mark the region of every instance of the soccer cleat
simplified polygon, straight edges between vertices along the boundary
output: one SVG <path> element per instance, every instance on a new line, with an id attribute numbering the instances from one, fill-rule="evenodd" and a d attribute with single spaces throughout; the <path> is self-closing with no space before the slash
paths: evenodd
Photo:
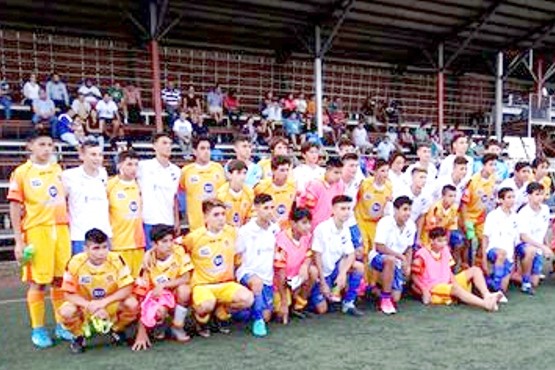
<path id="1" fill-rule="evenodd" d="M 124 332 L 120 332 L 112 331 L 112 330 L 108 333 L 110 340 L 110 342 L 114 345 L 120 345 L 125 344 L 126 340 L 127 340 L 126 336 Z"/>
<path id="2" fill-rule="evenodd" d="M 298 310 L 292 309 L 290 313 L 291 316 L 302 320 L 308 318 L 308 316 L 306 312 L 302 310 Z"/>
<path id="3" fill-rule="evenodd" d="M 257 337 L 264 337 L 268 334 L 265 321 L 262 319 L 258 319 L 253 322 L 252 331 L 253 335 Z"/>
<path id="4" fill-rule="evenodd" d="M 167 327 L 168 326 L 164 323 L 157 325 L 152 329 L 152 334 L 153 338 L 157 340 L 161 340 L 165 339 L 166 335 Z"/>
<path id="5" fill-rule="evenodd" d="M 211 336 L 211 332 L 210 328 L 208 324 L 198 324 L 196 328 L 196 331 L 199 336 L 204 338 L 208 338 Z"/>
<path id="6" fill-rule="evenodd" d="M 398 312 L 397 311 L 391 299 L 392 298 L 385 298 L 381 299 L 379 308 L 384 314 L 389 315 L 395 314 Z"/>
<path id="7" fill-rule="evenodd" d="M 191 339 L 189 335 L 187 334 L 183 328 L 173 327 L 171 329 L 171 333 L 173 337 L 177 342 L 184 343 L 188 342 Z"/>
<path id="8" fill-rule="evenodd" d="M 209 328 L 212 333 L 219 333 L 224 334 L 226 335 L 231 333 L 231 320 L 219 320 L 215 319 L 209 323 Z"/>
<path id="9" fill-rule="evenodd" d="M 55 337 L 60 340 L 67 341 L 72 341 L 74 338 L 73 334 L 66 329 L 60 324 L 58 323 L 56 326 L 54 333 Z"/>
<path id="10" fill-rule="evenodd" d="M 71 353 L 75 354 L 79 354 L 84 352 L 85 350 L 85 339 L 82 335 L 77 337 L 73 337 L 75 338 L 71 341 L 69 346 Z"/>
<path id="11" fill-rule="evenodd" d="M 32 342 L 36 347 L 40 349 L 44 349 L 53 346 L 53 342 L 48 332 L 45 327 L 38 327 L 40 328 L 36 328 L 32 329 L 31 338 Z"/>
<path id="12" fill-rule="evenodd" d="M 501 297 L 498 301 L 499 303 L 503 303 L 504 304 L 508 303 L 508 299 L 503 292 L 498 292 L 501 293 Z"/>
<path id="13" fill-rule="evenodd" d="M 544 280 L 546 279 L 546 275 L 542 273 L 543 274 L 539 274 L 538 276 L 540 280 Z"/>
<path id="14" fill-rule="evenodd" d="M 354 302 L 344 302 L 342 306 L 342 313 L 350 315 L 356 317 L 360 317 L 364 315 L 364 313 L 355 306 Z"/>
<path id="15" fill-rule="evenodd" d="M 331 292 L 328 298 L 328 300 L 332 303 L 337 303 L 341 302 L 341 294 L 340 290 L 336 287 L 334 287 Z"/>
<path id="16" fill-rule="evenodd" d="M 522 283 L 521 289 L 521 293 L 522 292 L 529 295 L 534 295 L 535 293 L 534 289 L 531 283 L 527 282 L 529 283 Z"/>

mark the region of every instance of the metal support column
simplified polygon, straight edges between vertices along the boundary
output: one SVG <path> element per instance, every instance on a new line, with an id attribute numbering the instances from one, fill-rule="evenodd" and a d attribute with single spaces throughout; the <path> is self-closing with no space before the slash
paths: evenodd
<path id="1" fill-rule="evenodd" d="M 444 46 L 442 42 L 438 47 L 438 64 L 437 87 L 437 105 L 438 103 L 437 111 L 437 115 L 439 136 L 440 144 L 443 145 L 444 116 Z"/>
<path id="2" fill-rule="evenodd" d="M 322 61 L 321 38 L 321 33 L 320 26 L 317 25 L 315 28 L 315 58 L 314 62 L 315 78 L 316 112 L 316 118 L 317 132 L 319 137 L 323 137 L 323 95 L 322 72 Z"/>
<path id="3" fill-rule="evenodd" d="M 152 92 L 153 96 L 152 98 L 154 107 L 156 128 L 156 132 L 162 132 L 163 130 L 162 112 L 161 91 L 160 71 L 159 50 L 158 40 L 154 39 L 150 41 L 150 48 L 152 68 L 152 73 L 153 85 Z"/>
<path id="4" fill-rule="evenodd" d="M 541 56 L 537 58 L 536 73 L 537 78 L 536 85 L 536 92 L 538 96 L 538 103 L 543 95 L 543 87 L 545 86 L 544 71 L 544 58 Z"/>
<path id="5" fill-rule="evenodd" d="M 503 78 L 504 74 L 503 70 L 504 64 L 504 56 L 503 52 L 498 52 L 497 57 L 496 79 L 495 102 L 495 134 L 498 141 L 501 142 L 502 140 L 502 131 L 503 109 Z"/>

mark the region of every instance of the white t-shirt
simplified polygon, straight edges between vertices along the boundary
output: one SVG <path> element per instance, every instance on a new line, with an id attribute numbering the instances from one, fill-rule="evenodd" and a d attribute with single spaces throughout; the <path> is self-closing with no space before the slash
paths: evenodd
<path id="1" fill-rule="evenodd" d="M 140 161 L 137 179 L 141 190 L 143 205 L 143 220 L 145 224 L 152 225 L 157 224 L 174 225 L 174 209 L 175 199 L 178 189 L 180 177 L 180 168 L 174 164 L 170 163 L 167 167 L 163 167 L 155 157 L 151 159 Z"/>
<path id="2" fill-rule="evenodd" d="M 440 177 L 451 176 L 453 171 L 454 165 L 454 161 L 457 156 L 453 154 L 446 156 L 441 163 L 438 175 L 436 176 Z M 472 175 L 472 170 L 474 167 L 474 161 L 472 157 L 465 155 L 464 157 L 468 160 L 467 166 L 468 172 L 463 180 L 466 184 Z"/>
<path id="3" fill-rule="evenodd" d="M 401 196 L 408 196 L 412 200 L 411 213 L 411 220 L 416 222 L 420 216 L 424 215 L 430 208 L 433 202 L 432 197 L 430 193 L 425 187 L 417 197 L 409 186 L 405 186 L 398 191 L 393 193 L 393 200 L 394 200 Z M 392 203 L 387 214 L 393 214 L 393 208 Z"/>
<path id="4" fill-rule="evenodd" d="M 528 182 L 524 183 L 522 187 L 518 188 L 513 176 L 504 180 L 499 186 L 497 190 L 504 188 L 510 188 L 514 190 L 515 196 L 515 202 L 513 207 L 513 211 L 518 211 L 523 205 L 527 204 L 528 200 L 528 195 L 526 191 L 527 186 Z"/>
<path id="5" fill-rule="evenodd" d="M 312 251 L 321 253 L 324 276 L 325 278 L 332 274 L 335 269 L 337 263 L 345 256 L 354 253 L 354 247 L 351 240 L 350 230 L 345 223 L 339 231 L 332 217 L 322 222 L 315 228 L 312 243 Z"/>
<path id="6" fill-rule="evenodd" d="M 376 228 L 376 232 L 374 240 L 374 244 L 381 244 L 397 253 L 404 254 L 408 248 L 412 248 L 415 241 L 416 229 L 415 223 L 410 218 L 403 227 L 399 227 L 393 215 L 388 215 L 379 220 Z M 379 254 L 374 247 L 369 253 L 368 257 L 370 262 Z"/>
<path id="7" fill-rule="evenodd" d="M 307 109 L 307 101 L 304 99 L 298 99 L 298 98 L 294 100 L 294 102 L 298 112 L 303 113 L 305 113 Z"/>
<path id="8" fill-rule="evenodd" d="M 519 234 L 525 234 L 537 243 L 543 244 L 545 239 L 546 234 L 549 227 L 549 207 L 542 203 L 538 212 L 534 211 L 527 203 L 517 214 L 518 230 Z"/>
<path id="9" fill-rule="evenodd" d="M 356 225 L 357 223 L 356 219 L 354 215 L 354 209 L 356 205 L 358 192 L 360 187 L 361 183 L 365 178 L 361 171 L 359 166 L 358 170 L 353 179 L 349 184 L 345 183 L 345 188 L 344 195 L 350 196 L 352 200 L 350 208 L 350 215 L 349 219 L 346 223 L 348 227 Z"/>
<path id="10" fill-rule="evenodd" d="M 37 83 L 33 84 L 29 81 L 28 81 L 24 84 L 23 91 L 25 99 L 34 100 L 39 98 L 39 93 L 40 87 Z"/>
<path id="11" fill-rule="evenodd" d="M 503 211 L 501 207 L 498 207 L 489 213 L 486 217 L 484 228 L 484 236 L 488 236 L 488 245 L 486 253 L 495 248 L 505 250 L 507 253 L 507 258 L 509 261 L 513 261 L 515 246 L 519 243 L 520 239 L 517 217 L 516 213 L 512 211 L 508 214 Z"/>
<path id="12" fill-rule="evenodd" d="M 368 135 L 367 131 L 364 127 L 360 128 L 358 126 L 353 129 L 352 134 L 353 142 L 357 147 L 361 147 L 369 144 Z"/>
<path id="13" fill-rule="evenodd" d="M 83 95 L 85 98 L 83 99 L 94 106 L 101 96 L 102 96 L 99 90 L 96 86 L 87 87 L 86 85 L 81 85 L 78 90 L 78 93 Z"/>
<path id="14" fill-rule="evenodd" d="M 438 170 L 434 164 L 429 163 L 427 167 L 423 169 L 427 169 L 426 187 L 431 187 L 434 183 L 436 179 Z M 419 161 L 408 166 L 404 173 L 404 181 L 408 186 L 412 185 L 412 172 L 414 168 L 423 168 Z"/>
<path id="15" fill-rule="evenodd" d="M 176 133 L 180 135 L 187 136 L 191 136 L 192 134 L 192 125 L 188 120 L 176 119 L 178 120 L 174 121 L 173 127 L 173 131 Z"/>
<path id="16" fill-rule="evenodd" d="M 93 228 L 98 228 L 111 237 L 112 233 L 111 227 L 109 221 L 109 206 L 106 188 L 108 177 L 105 168 L 100 168 L 99 173 L 96 177 L 92 177 L 85 173 L 83 166 L 62 171 L 62 181 L 68 197 L 68 203 L 70 231 L 72 241 L 84 241 L 86 232 Z"/>
<path id="17" fill-rule="evenodd" d="M 242 255 L 240 267 L 236 270 L 236 276 L 239 281 L 246 275 L 255 275 L 259 277 L 265 285 L 273 285 L 276 234 L 281 230 L 277 224 L 271 224 L 266 230 L 258 225 L 254 217 L 246 224 L 239 228 L 236 243 L 236 253 Z"/>
<path id="18" fill-rule="evenodd" d="M 431 193 L 432 201 L 435 202 L 439 200 L 442 196 L 442 191 L 444 186 L 449 185 L 453 185 L 456 189 L 456 196 L 455 205 L 459 206 L 466 187 L 466 184 L 463 178 L 458 184 L 455 184 L 451 176 L 446 176 L 448 177 L 443 177 L 439 178 L 432 184 L 431 189 L 432 189 Z"/>
<path id="19" fill-rule="evenodd" d="M 109 102 L 105 102 L 104 100 L 100 100 L 97 104 L 95 108 L 98 113 L 98 117 L 102 119 L 114 119 L 116 116 L 117 111 L 118 113 L 118 108 L 114 101 L 110 100 Z"/>
<path id="20" fill-rule="evenodd" d="M 295 181 L 296 185 L 297 192 L 303 193 L 305 189 L 307 184 L 312 180 L 320 178 L 323 178 L 325 173 L 325 169 L 319 166 L 311 167 L 305 164 L 301 164 L 293 169 L 293 177 Z"/>
<path id="21" fill-rule="evenodd" d="M 400 191 L 408 185 L 405 181 L 405 178 L 403 173 L 402 172 L 398 175 L 390 169 L 388 173 L 388 177 L 393 187 L 393 193 L 399 192 Z"/>

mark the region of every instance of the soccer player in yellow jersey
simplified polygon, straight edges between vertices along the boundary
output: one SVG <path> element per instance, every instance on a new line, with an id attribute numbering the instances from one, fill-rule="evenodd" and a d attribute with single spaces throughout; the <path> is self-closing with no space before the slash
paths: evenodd
<path id="1" fill-rule="evenodd" d="M 207 135 L 193 138 L 193 151 L 195 158 L 195 162 L 187 165 L 182 169 L 180 184 L 186 195 L 187 215 L 190 230 L 192 231 L 204 227 L 204 221 L 202 209 L 202 202 L 207 199 L 215 198 L 217 189 L 225 183 L 226 179 L 223 167 L 218 163 L 210 161 L 211 151 L 211 142 Z"/>
<path id="2" fill-rule="evenodd" d="M 362 235 L 365 259 L 372 247 L 378 221 L 383 217 L 386 205 L 392 201 L 393 186 L 388 179 L 389 166 L 387 161 L 382 159 L 378 159 L 375 164 L 375 173 L 361 182 L 358 193 L 357 200 L 354 210 L 356 219 L 358 223 Z"/>
<path id="3" fill-rule="evenodd" d="M 267 194 L 271 196 L 274 203 L 275 221 L 279 224 L 283 225 L 287 221 L 296 193 L 295 182 L 291 179 L 290 174 L 291 162 L 289 158 L 281 155 L 279 155 L 272 158 L 272 175 L 270 178 L 266 178 L 259 182 L 254 189 L 254 195 Z"/>
<path id="4" fill-rule="evenodd" d="M 212 313 L 216 310 L 216 315 L 221 324 L 230 319 L 227 310 L 243 310 L 251 307 L 254 299 L 251 291 L 234 280 L 236 229 L 226 224 L 225 215 L 225 203 L 215 199 L 203 200 L 202 207 L 206 226 L 189 233 L 183 240 L 185 250 L 190 254 L 194 267 L 191 280 L 192 292 L 192 301 L 196 319 L 199 324 L 198 335 L 205 337 L 210 336 L 210 331 L 207 324 Z M 222 332 L 226 329 L 222 328 Z"/>
<path id="5" fill-rule="evenodd" d="M 109 333 L 113 343 L 122 343 L 124 337 L 123 330 L 136 319 L 139 312 L 139 305 L 137 299 L 131 294 L 134 280 L 121 256 L 109 250 L 107 234 L 98 229 L 91 229 L 85 233 L 85 251 L 73 256 L 69 262 L 64 274 L 62 288 L 65 293 L 65 301 L 59 310 L 64 326 L 75 336 L 70 345 L 72 353 L 80 353 L 84 351 L 86 344 L 84 335 L 83 324 L 90 320 L 99 319 L 108 322 L 112 325 Z"/>
<path id="6" fill-rule="evenodd" d="M 133 277 L 137 278 L 144 254 L 145 242 L 145 238 L 141 215 L 142 205 L 140 189 L 136 180 L 139 158 L 135 152 L 131 151 L 124 151 L 119 154 L 118 159 L 118 166 L 119 174 L 109 179 L 107 187 L 109 206 L 110 222 L 113 232 L 113 237 L 111 241 L 111 250 L 119 253 L 130 269 Z"/>
<path id="7" fill-rule="evenodd" d="M 140 276 L 136 281 L 133 291 L 136 296 L 140 297 L 143 302 L 143 307 L 134 344 L 131 348 L 136 351 L 144 350 L 151 346 L 148 329 L 158 326 L 164 328 L 163 323 L 170 313 L 174 313 L 171 328 L 172 337 L 179 342 L 184 343 L 191 339 L 184 329 L 185 320 L 187 315 L 191 292 L 190 285 L 190 277 L 193 266 L 189 256 L 184 251 L 181 246 L 174 244 L 174 231 L 171 226 L 163 225 L 154 225 L 151 231 L 151 238 L 154 247 L 146 254 L 145 265 L 141 270 Z M 151 311 L 148 306 L 148 301 L 145 309 L 145 300 L 150 300 L 158 305 L 153 305 Z"/>
<path id="8" fill-rule="evenodd" d="M 228 164 L 229 177 L 229 181 L 220 186 L 216 194 L 216 198 L 224 202 L 227 208 L 226 213 L 226 222 L 230 225 L 238 228 L 245 224 L 249 219 L 254 199 L 254 193 L 252 189 L 244 183 L 247 172 L 247 166 L 243 161 L 237 160 L 233 160 Z"/>
<path id="9" fill-rule="evenodd" d="M 25 245 L 32 246 L 34 253 L 33 258 L 23 267 L 23 281 L 28 282 L 27 302 L 32 330 L 31 339 L 34 345 L 40 348 L 45 348 L 54 345 L 45 325 L 45 286 L 51 285 L 50 293 L 55 312 L 63 301 L 63 293 L 60 289 L 65 266 L 71 257 L 71 248 L 64 190 L 61 180 L 61 167 L 57 164 L 49 163 L 53 150 L 53 139 L 40 131 L 29 140 L 28 147 L 31 153 L 29 160 L 15 169 L 11 175 L 7 198 L 10 203 L 10 216 L 15 239 L 15 258 L 22 263 Z M 66 340 L 71 340 L 71 334 L 60 325 L 61 319 L 56 313 L 56 337 Z"/>
<path id="10" fill-rule="evenodd" d="M 278 156 L 287 156 L 289 151 L 287 138 L 280 136 L 274 136 L 270 141 L 269 147 L 270 147 L 271 156 L 267 158 L 261 159 L 258 164 L 262 170 L 262 179 L 271 178 L 273 172 L 271 167 L 272 159 Z M 292 177 L 292 167 L 289 172 L 289 176 Z"/>
<path id="11" fill-rule="evenodd" d="M 550 197 L 551 193 L 552 181 L 550 176 L 548 172 L 549 166 L 549 162 L 546 158 L 538 157 L 533 160 L 531 166 L 533 170 L 528 182 L 538 182 L 544 187 L 546 200 Z"/>
<path id="12" fill-rule="evenodd" d="M 471 177 L 462 196 L 461 203 L 460 214 L 467 239 L 472 243 L 472 251 L 478 251 L 475 261 L 471 261 L 477 266 L 481 266 L 481 248 L 478 248 L 483 236 L 484 226 L 486 215 L 495 208 L 496 204 L 495 187 L 496 183 L 495 172 L 495 164 L 497 159 L 497 155 L 489 153 L 484 156 L 482 161 L 483 165 L 482 169 Z"/>

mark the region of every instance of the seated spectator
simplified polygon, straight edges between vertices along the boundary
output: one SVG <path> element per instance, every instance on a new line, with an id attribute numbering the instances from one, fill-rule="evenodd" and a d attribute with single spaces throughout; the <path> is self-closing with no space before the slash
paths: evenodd
<path id="1" fill-rule="evenodd" d="M 296 106 L 295 102 L 294 95 L 293 93 L 289 93 L 287 97 L 284 99 L 283 106 L 283 110 L 284 116 L 287 116 L 293 112 L 296 111 Z"/>
<path id="2" fill-rule="evenodd" d="M 254 121 L 254 125 L 256 140 L 256 144 L 263 146 L 268 146 L 270 141 L 272 138 L 272 130 L 268 124 L 267 120 L 262 119 L 262 120 L 255 122 Z"/>
<path id="3" fill-rule="evenodd" d="M 57 132 L 61 140 L 76 148 L 78 148 L 80 144 L 74 132 L 73 127 L 73 121 L 76 114 L 70 109 L 65 113 L 63 113 L 58 116 L 57 123 Z"/>
<path id="4" fill-rule="evenodd" d="M 296 111 L 302 116 L 300 117 L 304 117 L 307 112 L 308 103 L 307 102 L 304 93 L 299 93 L 298 97 L 294 100 L 294 103 L 296 107 Z"/>
<path id="5" fill-rule="evenodd" d="M 282 121 L 282 108 L 279 103 L 278 99 L 274 97 L 271 102 L 266 108 L 263 112 L 263 116 L 266 117 L 267 121 L 271 124 L 274 125 L 277 123 L 281 123 Z"/>
<path id="6" fill-rule="evenodd" d="M 96 106 L 96 110 L 98 115 L 98 119 L 100 126 L 107 130 L 108 128 L 112 128 L 109 134 L 110 138 L 112 138 L 118 135 L 121 135 L 120 130 L 120 125 L 119 110 L 116 104 L 113 100 L 111 95 L 107 92 L 105 92 L 102 100 L 98 102 Z"/>
<path id="7" fill-rule="evenodd" d="M 193 128 L 191 122 L 187 119 L 187 115 L 185 111 L 182 111 L 178 119 L 174 121 L 173 127 L 173 131 L 175 135 L 184 157 L 188 158 L 190 155 L 192 150 L 191 143 L 193 132 Z"/>
<path id="8" fill-rule="evenodd" d="M 142 112 L 143 108 L 140 89 L 134 85 L 133 81 L 129 81 L 123 91 L 124 94 L 122 107 L 124 115 L 124 123 L 127 124 L 130 122 L 133 123 L 142 123 L 141 110 Z"/>
<path id="9" fill-rule="evenodd" d="M 77 99 L 74 99 L 71 106 L 71 110 L 85 122 L 86 122 L 90 119 L 96 119 L 96 112 L 93 111 L 91 105 L 86 101 L 83 93 L 78 93 Z"/>
<path id="10" fill-rule="evenodd" d="M 53 73 L 49 81 L 47 82 L 46 87 L 48 98 L 52 100 L 57 108 L 62 112 L 66 111 L 69 104 L 69 96 L 67 88 L 65 82 L 61 81 L 60 77 L 57 73 Z"/>
<path id="11" fill-rule="evenodd" d="M 183 98 L 183 106 L 186 111 L 189 115 L 194 114 L 200 114 L 202 110 L 201 107 L 201 99 L 195 92 L 195 88 L 191 85 L 188 90 L 186 95 Z"/>
<path id="12" fill-rule="evenodd" d="M 103 121 L 90 119 L 85 122 L 85 133 L 88 139 L 94 140 L 98 141 L 100 147 L 103 151 L 105 142 L 104 137 L 104 129 Z"/>
<path id="13" fill-rule="evenodd" d="M 33 115 L 32 122 L 37 130 L 43 129 L 45 124 L 48 124 L 50 128 L 52 137 L 57 137 L 56 132 L 57 129 L 56 124 L 57 120 L 55 114 L 55 108 L 54 104 L 52 100 L 48 99 L 46 92 L 44 88 L 39 88 L 39 97 L 33 101 Z"/>
<path id="14" fill-rule="evenodd" d="M 230 89 L 228 93 L 225 97 L 223 102 L 223 106 L 226 114 L 228 115 L 229 119 L 232 124 L 236 124 L 239 120 L 241 112 L 240 109 L 240 105 L 238 97 L 237 98 L 235 89 Z"/>
<path id="15" fill-rule="evenodd" d="M 328 111 L 332 128 L 336 137 L 340 137 L 345 132 L 346 128 L 347 117 L 343 109 L 343 103 L 341 98 L 337 97 L 329 106 Z"/>
<path id="16" fill-rule="evenodd" d="M 352 138 L 353 142 L 358 149 L 362 153 L 369 153 L 373 147 L 368 138 L 368 133 L 364 125 L 364 121 L 360 120 L 357 126 L 353 129 L 352 134 Z"/>
<path id="17" fill-rule="evenodd" d="M 207 100 L 208 112 L 213 119 L 215 120 L 216 124 L 220 124 L 223 118 L 223 94 L 220 85 L 216 84 L 214 88 L 207 94 Z"/>
<path id="18" fill-rule="evenodd" d="M 83 121 L 79 116 L 75 115 L 73 119 L 72 129 L 76 139 L 81 145 L 87 138 L 85 133 L 85 129 L 83 125 Z"/>
<path id="19" fill-rule="evenodd" d="M 411 132 L 409 127 L 401 127 L 401 131 L 399 139 L 400 146 L 409 150 L 411 153 L 415 151 L 416 147 L 415 148 L 416 143 L 414 138 Z"/>
<path id="20" fill-rule="evenodd" d="M 179 108 L 181 105 L 181 91 L 176 88 L 173 81 L 168 81 L 166 87 L 162 91 L 161 96 L 165 111 L 168 115 L 167 123 L 169 127 L 172 127 L 174 121 L 177 119 Z"/>
<path id="21" fill-rule="evenodd" d="M 424 142 L 428 142 L 430 141 L 430 137 L 427 131 L 426 127 L 428 123 L 424 120 L 423 119 L 420 123 L 419 128 L 418 126 L 415 130 L 414 136 L 416 144 L 417 143 Z"/>
<path id="22" fill-rule="evenodd" d="M 395 151 L 396 147 L 394 143 L 391 140 L 390 136 L 386 134 L 386 136 L 385 134 L 377 147 L 377 156 L 379 159 L 383 159 L 387 161 L 389 160 L 391 153 Z"/>
<path id="23" fill-rule="evenodd" d="M 23 103 L 32 107 L 34 101 L 39 98 L 39 91 L 40 87 L 36 81 L 36 76 L 35 74 L 31 74 L 29 80 L 24 84 L 23 89 L 24 100 Z"/>
<path id="24" fill-rule="evenodd" d="M 190 119 L 192 124 L 193 132 L 193 136 L 201 137 L 203 136 L 207 136 L 209 133 L 209 127 L 204 124 L 204 120 L 202 116 L 203 115 L 195 115 L 197 116 L 192 116 Z"/>
<path id="25" fill-rule="evenodd" d="M 108 93 L 111 97 L 114 103 L 120 108 L 122 105 L 124 94 L 123 90 L 119 82 L 115 82 L 113 86 L 112 86 L 108 89 Z"/>
<path id="26" fill-rule="evenodd" d="M 6 120 L 10 120 L 11 118 L 11 106 L 12 104 L 11 91 L 9 83 L 4 79 L 0 80 L 0 105 L 3 106 L 4 110 L 4 116 Z"/>
<path id="27" fill-rule="evenodd" d="M 102 96 L 99 89 L 94 84 L 92 79 L 86 78 L 84 84 L 80 86 L 78 90 L 78 94 L 82 94 L 84 96 L 84 100 L 90 104 L 91 108 L 94 109 L 98 101 L 102 99 Z"/>
<path id="28" fill-rule="evenodd" d="M 273 99 L 273 93 L 274 92 L 270 91 L 266 93 L 264 97 L 261 101 L 260 103 L 259 110 L 260 114 L 265 118 L 262 113 L 271 103 Z"/>
<path id="29" fill-rule="evenodd" d="M 283 124 L 286 135 L 290 138 L 290 141 L 294 147 L 297 147 L 299 144 L 297 136 L 300 135 L 302 123 L 299 116 L 298 112 L 293 111 L 288 117 L 283 120 Z"/>

